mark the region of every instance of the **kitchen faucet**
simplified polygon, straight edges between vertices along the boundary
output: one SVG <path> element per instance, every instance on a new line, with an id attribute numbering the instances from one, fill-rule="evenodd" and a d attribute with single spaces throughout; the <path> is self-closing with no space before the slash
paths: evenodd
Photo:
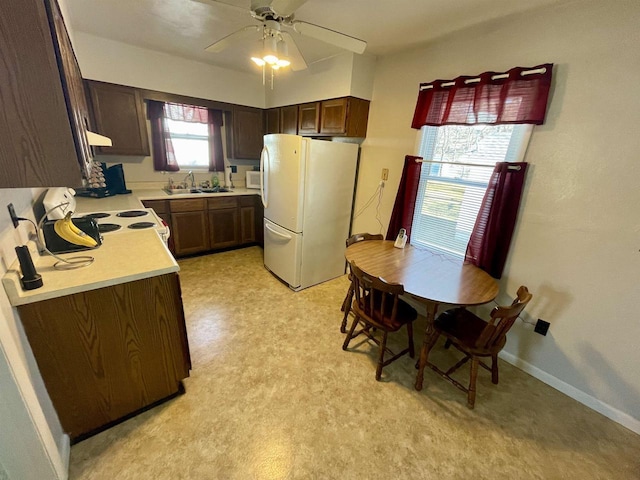
<path id="1" fill-rule="evenodd" d="M 195 178 L 193 172 L 190 170 L 186 176 L 185 179 L 185 181 L 190 178 L 191 179 L 191 183 L 190 188 L 195 189 L 196 185 L 195 184 Z"/>

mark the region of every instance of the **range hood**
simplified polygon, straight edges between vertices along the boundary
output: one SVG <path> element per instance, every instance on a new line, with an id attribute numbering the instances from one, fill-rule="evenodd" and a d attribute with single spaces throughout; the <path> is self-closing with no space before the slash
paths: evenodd
<path id="1" fill-rule="evenodd" d="M 86 132 L 87 138 L 89 145 L 94 146 L 112 146 L 112 140 L 105 136 L 87 130 Z"/>

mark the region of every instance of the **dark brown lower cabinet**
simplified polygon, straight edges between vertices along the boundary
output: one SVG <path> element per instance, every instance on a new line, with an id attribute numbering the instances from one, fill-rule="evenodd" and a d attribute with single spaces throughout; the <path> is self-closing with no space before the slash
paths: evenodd
<path id="1" fill-rule="evenodd" d="M 64 429 L 73 441 L 181 391 L 180 381 L 188 376 L 191 365 L 178 274 L 172 273 L 20 306 L 18 311 L 48 392 Z"/>
<path id="2" fill-rule="evenodd" d="M 238 215 L 237 207 L 225 208 L 211 209 L 208 211 L 209 219 L 210 241 L 210 248 L 215 249 L 226 248 L 236 246 L 240 244 L 239 234 Z"/>

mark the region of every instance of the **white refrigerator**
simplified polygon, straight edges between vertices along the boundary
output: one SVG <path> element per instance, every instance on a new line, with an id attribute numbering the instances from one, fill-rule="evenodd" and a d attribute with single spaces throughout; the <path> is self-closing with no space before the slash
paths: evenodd
<path id="1" fill-rule="evenodd" d="M 273 134 L 264 136 L 264 147 L 261 157 L 261 194 L 264 207 L 264 266 L 296 291 L 343 275 L 345 271 L 345 241 L 349 234 L 359 146 L 355 144 L 310 139 L 295 135 Z"/>

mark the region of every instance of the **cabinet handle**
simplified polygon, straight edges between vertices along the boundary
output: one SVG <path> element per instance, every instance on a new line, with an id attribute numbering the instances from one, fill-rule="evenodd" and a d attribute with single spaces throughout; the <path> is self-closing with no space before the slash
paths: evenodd
<path id="1" fill-rule="evenodd" d="M 265 228 L 274 234 L 282 238 L 284 238 L 288 240 L 290 240 L 293 238 L 289 235 L 283 234 L 275 230 L 265 223 Z"/>
<path id="2" fill-rule="evenodd" d="M 264 209 L 268 207 L 268 171 L 265 183 L 265 162 L 267 166 L 270 162 L 270 156 L 268 148 L 264 146 L 261 153 L 260 160 L 260 182 L 261 198 Z M 267 158 L 267 162 L 264 161 L 265 153 Z"/>

